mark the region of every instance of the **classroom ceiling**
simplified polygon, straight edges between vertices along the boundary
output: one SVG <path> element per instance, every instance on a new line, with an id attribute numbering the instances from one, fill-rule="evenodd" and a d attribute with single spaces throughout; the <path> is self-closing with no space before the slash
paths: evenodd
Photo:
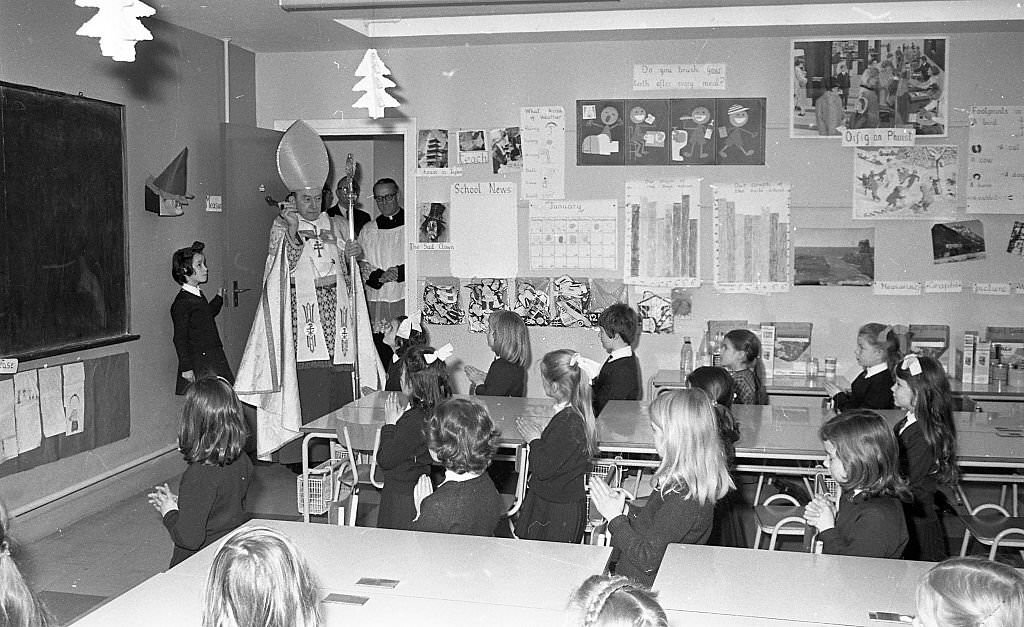
<path id="1" fill-rule="evenodd" d="M 362 4 L 365 8 L 282 10 L 278 0 L 146 0 L 157 12 L 155 18 L 219 39 L 230 38 L 232 44 L 257 53 L 325 51 L 408 45 L 433 45 L 481 41 L 494 42 L 580 40 L 590 35 L 635 37 L 653 30 L 675 31 L 711 30 L 725 28 L 770 28 L 796 24 L 829 26 L 829 33 L 841 34 L 844 27 L 855 32 L 884 32 L 910 24 L 942 23 L 944 32 L 957 23 L 1020 22 L 1024 16 L 1020 3 L 1010 0 L 870 0 L 858 2 L 807 0 L 543 0 L 536 2 L 493 0 L 383 0 L 376 2 L 357 0 L 280 0 L 281 4 L 317 6 Z M 399 7 L 382 8 L 390 2 L 399 3 Z"/>

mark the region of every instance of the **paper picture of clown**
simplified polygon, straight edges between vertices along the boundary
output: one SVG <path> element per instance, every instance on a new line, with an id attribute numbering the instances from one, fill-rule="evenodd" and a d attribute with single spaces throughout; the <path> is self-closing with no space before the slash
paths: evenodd
<path id="1" fill-rule="evenodd" d="M 716 132 L 717 149 L 716 164 L 721 165 L 765 165 L 765 98 L 751 98 L 749 99 L 717 99 L 716 104 Z"/>

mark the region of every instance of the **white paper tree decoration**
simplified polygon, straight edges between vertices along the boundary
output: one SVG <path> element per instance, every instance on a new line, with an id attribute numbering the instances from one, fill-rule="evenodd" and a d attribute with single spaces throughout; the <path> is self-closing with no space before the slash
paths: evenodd
<path id="1" fill-rule="evenodd" d="M 138 41 L 152 40 L 152 33 L 142 25 L 138 18 L 155 15 L 155 9 L 137 0 L 75 0 L 76 6 L 99 8 L 98 12 L 76 31 L 76 35 L 100 38 L 101 54 L 112 58 L 115 61 L 133 62 L 136 58 L 135 45 Z"/>
<path id="2" fill-rule="evenodd" d="M 362 91 L 367 92 L 352 105 L 355 108 L 367 108 L 371 118 L 376 119 L 383 117 L 386 107 L 399 107 L 399 102 L 390 94 L 386 90 L 397 85 L 388 78 L 390 71 L 379 58 L 376 49 L 368 49 L 355 72 L 356 76 L 364 77 L 353 87 L 353 91 Z"/>

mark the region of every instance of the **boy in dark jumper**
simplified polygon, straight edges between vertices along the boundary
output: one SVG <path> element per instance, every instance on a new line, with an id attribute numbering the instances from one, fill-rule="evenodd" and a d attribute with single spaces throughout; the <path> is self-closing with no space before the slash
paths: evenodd
<path id="1" fill-rule="evenodd" d="M 598 416 L 609 400 L 639 400 L 641 396 L 641 377 L 639 363 L 632 349 L 639 328 L 637 314 L 632 308 L 623 303 L 617 303 L 605 309 L 598 318 L 599 333 L 602 346 L 610 355 L 593 382 L 594 413 Z"/>

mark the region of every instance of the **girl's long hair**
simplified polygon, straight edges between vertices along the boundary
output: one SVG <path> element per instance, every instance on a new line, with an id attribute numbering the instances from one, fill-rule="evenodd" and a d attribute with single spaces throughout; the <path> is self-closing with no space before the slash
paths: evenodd
<path id="1" fill-rule="evenodd" d="M 289 538 L 266 526 L 241 529 L 229 538 L 215 556 L 207 581 L 202 627 L 317 627 L 321 621 L 317 578 Z"/>
<path id="2" fill-rule="evenodd" d="M 730 374 L 724 368 L 713 366 L 702 366 L 697 368 L 688 375 L 686 380 L 689 387 L 702 390 L 711 401 L 717 421 L 718 431 L 731 466 L 735 457 L 735 444 L 740 438 L 740 427 L 731 410 L 734 395 L 733 380 Z"/>
<path id="3" fill-rule="evenodd" d="M 593 456 L 597 454 L 596 423 L 593 408 L 590 379 L 586 372 L 581 369 L 578 362 L 581 355 L 567 348 L 548 352 L 541 361 L 541 371 L 546 393 L 557 402 L 567 402 L 583 417 L 586 435 L 588 453 Z"/>
<path id="4" fill-rule="evenodd" d="M 917 591 L 918 615 L 930 614 L 936 623 L 945 627 L 974 627 L 980 625 L 987 627 L 1019 627 L 1024 624 L 1024 576 L 1013 568 L 1004 564 L 975 557 L 961 557 L 949 559 L 935 566 L 922 578 Z"/>
<path id="5" fill-rule="evenodd" d="M 426 355 L 434 356 L 435 348 L 428 346 L 409 346 L 402 359 L 404 376 L 409 388 L 409 400 L 413 407 L 432 409 L 440 402 L 452 396 L 453 392 L 445 362 L 439 358 L 434 359 L 431 363 L 427 363 Z"/>
<path id="6" fill-rule="evenodd" d="M 491 335 L 491 341 L 494 351 L 500 358 L 527 369 L 532 359 L 530 340 L 528 330 L 522 318 L 514 312 L 506 310 L 495 310 L 488 316 L 488 331 Z"/>
<path id="7" fill-rule="evenodd" d="M 241 404 L 232 387 L 224 378 L 210 378 L 198 379 L 187 389 L 178 432 L 178 444 L 186 462 L 222 466 L 233 463 L 244 451 L 248 432 Z"/>
<path id="8" fill-rule="evenodd" d="M 729 341 L 735 349 L 743 353 L 747 367 L 755 374 L 755 397 L 760 405 L 761 401 L 768 396 L 764 382 L 766 377 L 765 369 L 762 357 L 762 346 L 759 336 L 755 333 L 747 329 L 734 329 L 725 334 L 724 339 Z"/>
<path id="9" fill-rule="evenodd" d="M 592 575 L 573 593 L 568 606 L 568 624 L 581 627 L 668 627 L 669 623 L 665 612 L 658 602 L 655 593 L 623 576 L 605 575 Z"/>
<path id="10" fill-rule="evenodd" d="M 932 448 L 936 457 L 937 472 L 939 479 L 948 484 L 955 482 L 958 475 L 956 462 L 957 454 L 956 428 L 952 413 L 952 396 L 949 383 L 941 364 L 932 357 L 920 355 L 909 356 L 894 368 L 893 373 L 895 377 L 906 382 L 914 394 L 914 414 L 922 429 L 926 441 Z M 920 367 L 920 373 L 915 375 L 910 369 L 914 360 Z"/>
<path id="11" fill-rule="evenodd" d="M 661 462 L 655 474 L 655 484 L 663 495 L 668 492 L 677 491 L 701 504 L 714 503 L 735 486 L 729 472 L 727 457 L 718 430 L 718 423 L 708 397 L 701 389 L 683 389 L 661 393 L 650 405 L 650 416 L 652 423 L 661 429 L 664 449 Z"/>
<path id="12" fill-rule="evenodd" d="M 864 337 L 870 345 L 880 348 L 885 353 L 887 366 L 890 370 L 894 368 L 902 356 L 900 345 L 899 338 L 891 326 L 880 324 L 882 323 L 867 323 L 858 329 L 858 337 Z"/>
<path id="13" fill-rule="evenodd" d="M 47 627 L 57 624 L 43 604 L 33 593 L 25 581 L 12 555 L 12 543 L 9 533 L 9 521 L 6 507 L 0 502 L 0 625 L 14 627 Z"/>
<path id="14" fill-rule="evenodd" d="M 835 446 L 837 455 L 845 467 L 846 477 L 840 484 L 845 491 L 861 490 L 872 496 L 893 496 L 909 502 L 911 495 L 905 479 L 900 475 L 898 443 L 895 435 L 881 416 L 870 410 L 857 409 L 844 412 L 828 420 L 819 430 L 819 436 L 822 441 L 829 441 Z"/>

